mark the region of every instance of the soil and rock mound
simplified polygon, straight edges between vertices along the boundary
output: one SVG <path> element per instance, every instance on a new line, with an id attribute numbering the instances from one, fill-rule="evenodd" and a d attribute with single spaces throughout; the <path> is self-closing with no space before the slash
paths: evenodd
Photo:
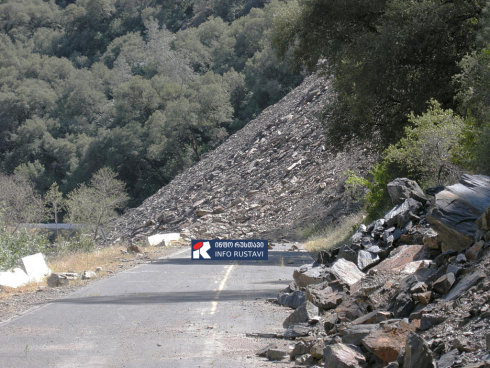
<path id="1" fill-rule="evenodd" d="M 284 337 L 297 340 L 291 351 L 283 350 L 281 359 L 290 358 L 299 366 L 350 367 L 402 367 L 407 368 L 490 367 L 490 210 L 490 177 L 478 175 L 464 175 L 456 185 L 428 190 L 434 197 L 426 196 L 415 182 L 408 179 L 398 179 L 389 184 L 389 192 L 396 206 L 383 217 L 366 226 L 362 224 L 348 243 L 337 249 L 321 251 L 316 262 L 296 269 L 293 275 L 295 281 L 278 295 L 277 303 L 295 309 L 284 322 Z M 276 360 L 282 353 L 275 351 L 270 353 L 258 352 Z"/>
<path id="2" fill-rule="evenodd" d="M 317 117 L 324 105 L 331 96 L 328 80 L 315 76 L 310 76 L 298 87 L 279 102 L 263 111 L 257 118 L 231 137 L 214 151 L 206 155 L 199 163 L 185 171 L 136 209 L 129 210 L 115 225 L 116 234 L 135 240 L 156 233 L 177 231 L 200 238 L 267 238 L 271 240 L 301 238 L 302 232 L 316 225 L 323 227 L 339 221 L 355 209 L 349 205 L 349 196 L 344 191 L 345 171 L 350 170 L 362 175 L 367 171 L 376 158 L 367 146 L 353 144 L 340 153 L 335 154 L 325 145 L 322 125 Z"/>

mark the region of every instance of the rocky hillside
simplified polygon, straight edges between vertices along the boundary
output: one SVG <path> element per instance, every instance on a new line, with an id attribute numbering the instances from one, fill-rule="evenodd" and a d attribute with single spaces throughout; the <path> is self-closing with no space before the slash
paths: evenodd
<path id="1" fill-rule="evenodd" d="M 316 118 L 331 95 L 328 80 L 315 76 L 310 76 L 298 87 L 279 102 L 263 111 L 258 117 L 191 168 L 185 171 L 137 208 L 129 210 L 115 225 L 118 235 L 134 239 L 160 232 L 178 231 L 188 235 L 204 238 L 267 238 L 271 240 L 300 238 L 306 230 L 317 224 L 322 226 L 339 221 L 354 209 L 349 204 L 349 196 L 344 191 L 345 170 L 350 170 L 363 174 L 376 159 L 367 147 L 356 146 L 346 147 L 343 153 L 335 154 L 325 147 L 321 122 Z"/>

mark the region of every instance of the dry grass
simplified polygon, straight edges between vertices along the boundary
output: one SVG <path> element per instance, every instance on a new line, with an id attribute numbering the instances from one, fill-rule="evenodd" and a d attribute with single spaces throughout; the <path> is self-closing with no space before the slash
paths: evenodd
<path id="1" fill-rule="evenodd" d="M 45 280 L 39 283 L 35 282 L 33 282 L 28 284 L 17 288 L 3 287 L 2 288 L 0 292 L 0 300 L 4 300 L 9 298 L 14 295 L 24 294 L 25 293 L 34 292 L 40 288 L 38 287 L 42 287 L 47 286 L 47 284 Z"/>
<path id="2" fill-rule="evenodd" d="M 94 271 L 98 267 L 102 267 L 102 272 L 98 273 L 101 277 L 109 273 L 114 273 L 121 269 L 120 264 L 127 264 L 139 257 L 154 259 L 158 258 L 163 252 L 168 251 L 168 247 L 150 246 L 142 246 L 142 244 L 138 244 L 142 249 L 144 253 L 139 256 L 133 253 L 129 253 L 123 254 L 121 251 L 127 248 L 125 244 L 121 244 L 113 246 L 99 249 L 92 252 L 66 253 L 52 257 L 47 260 L 48 267 L 54 272 L 72 272 L 81 274 L 88 269 Z M 32 292 L 34 292 L 41 287 L 47 287 L 47 283 L 44 279 L 41 283 L 33 282 L 17 288 L 4 287 L 0 289 L 0 300 L 4 300 L 16 295 Z M 82 285 L 85 281 L 79 279 L 77 280 L 70 280 L 70 286 Z M 188 246 L 188 243 L 182 241 L 171 243 L 176 246 Z"/>
<path id="3" fill-rule="evenodd" d="M 357 227 L 365 218 L 365 213 L 361 212 L 345 218 L 338 226 L 331 226 L 312 236 L 307 240 L 304 246 L 309 252 L 315 254 L 320 251 L 337 247 L 345 243 L 353 233 L 353 228 Z"/>

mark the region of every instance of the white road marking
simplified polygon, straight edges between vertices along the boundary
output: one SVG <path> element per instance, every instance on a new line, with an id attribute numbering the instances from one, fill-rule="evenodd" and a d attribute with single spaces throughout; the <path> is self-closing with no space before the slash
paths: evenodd
<path id="1" fill-rule="evenodd" d="M 214 301 L 212 301 L 212 306 L 210 312 L 210 314 L 214 314 L 216 312 L 219 298 L 221 292 L 224 288 L 227 281 L 235 265 L 229 265 L 224 268 L 228 267 L 227 268 L 227 270 L 224 276 L 219 285 L 216 296 Z"/>

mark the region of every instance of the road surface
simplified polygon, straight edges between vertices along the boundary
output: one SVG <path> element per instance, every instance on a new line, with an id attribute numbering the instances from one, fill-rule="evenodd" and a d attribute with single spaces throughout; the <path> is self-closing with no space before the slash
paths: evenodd
<path id="1" fill-rule="evenodd" d="M 255 356 L 255 351 L 271 342 L 271 340 L 246 337 L 246 333 L 261 332 L 283 332 L 281 324 L 292 311 L 266 301 L 274 296 L 292 280 L 293 268 L 312 260 L 305 252 L 288 252 L 284 246 L 277 245 L 278 251 L 269 251 L 269 261 L 242 261 L 238 262 L 190 261 L 190 248 L 183 249 L 164 259 L 145 264 L 91 284 L 64 298 L 32 310 L 0 325 L 0 367 L 34 367 L 39 368 L 62 367 L 140 368 L 159 367 L 185 368 L 196 367 L 278 367 L 278 364 Z M 279 366 L 289 365 L 282 362 Z"/>

